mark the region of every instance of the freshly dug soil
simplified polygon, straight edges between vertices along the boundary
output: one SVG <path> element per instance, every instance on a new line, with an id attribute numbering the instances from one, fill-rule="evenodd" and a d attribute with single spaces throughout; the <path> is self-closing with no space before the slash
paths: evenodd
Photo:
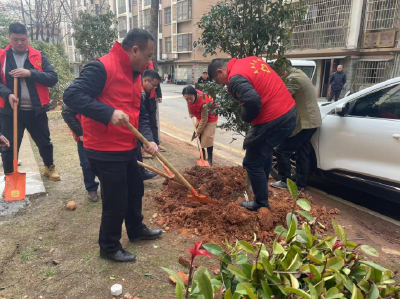
<path id="1" fill-rule="evenodd" d="M 200 195 L 204 195 L 216 201 L 218 204 L 200 204 L 187 198 L 188 192 L 186 188 L 171 180 L 165 180 L 163 190 L 154 197 L 159 203 L 160 214 L 154 223 L 163 227 L 178 229 L 181 234 L 194 234 L 202 237 L 204 242 L 219 242 L 227 239 L 231 241 L 238 240 L 252 240 L 255 232 L 259 240 L 264 239 L 267 243 L 275 238 L 274 230 L 276 226 L 282 225 L 286 228 L 286 215 L 292 211 L 294 201 L 288 191 L 270 188 L 270 209 L 262 208 L 255 212 L 251 212 L 239 206 L 243 199 L 246 190 L 251 201 L 254 195 L 249 191 L 246 171 L 241 167 L 200 167 L 196 166 L 185 171 L 184 175 L 194 186 Z M 324 207 L 312 204 L 312 198 L 305 195 L 301 197 L 308 199 L 312 205 L 311 214 L 328 230 L 331 226 L 332 215 L 340 213 L 337 209 L 329 211 Z M 325 230 L 318 224 L 314 226 L 320 233 Z M 305 220 L 298 216 L 299 221 Z"/>

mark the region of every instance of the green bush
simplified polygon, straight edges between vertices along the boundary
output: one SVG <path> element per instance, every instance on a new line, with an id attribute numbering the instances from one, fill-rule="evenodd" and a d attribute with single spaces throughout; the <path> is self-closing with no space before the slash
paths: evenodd
<path id="1" fill-rule="evenodd" d="M 343 298 L 356 299 L 399 298 L 400 287 L 394 279 L 398 271 L 393 272 L 372 261 L 365 260 L 360 251 L 372 256 L 378 256 L 377 251 L 366 245 L 360 246 L 348 240 L 344 229 L 333 220 L 335 235 L 323 238 L 314 231 L 315 225 L 319 225 L 308 212 L 311 207 L 309 202 L 304 199 L 300 199 L 296 185 L 288 179 L 289 191 L 294 199 L 292 212 L 287 215 L 287 228 L 281 227 L 276 228 L 277 237 L 273 243 L 272 248 L 267 248 L 263 242 L 257 242 L 255 237 L 253 244 L 243 241 L 238 241 L 232 246 L 227 243 L 225 248 L 215 244 L 203 244 L 204 250 L 200 250 L 201 243 L 196 243 L 195 247 L 190 250 L 192 257 L 188 287 L 184 296 L 184 284 L 174 271 L 164 269 L 177 280 L 176 291 L 177 298 L 218 299 L 281 299 L 285 298 L 296 299 L 328 299 Z M 192 276 L 194 252 L 198 255 L 207 255 L 207 251 L 220 259 L 220 274 L 213 279 L 206 267 L 199 267 Z M 296 214 L 308 220 L 302 224 L 299 223 Z"/>

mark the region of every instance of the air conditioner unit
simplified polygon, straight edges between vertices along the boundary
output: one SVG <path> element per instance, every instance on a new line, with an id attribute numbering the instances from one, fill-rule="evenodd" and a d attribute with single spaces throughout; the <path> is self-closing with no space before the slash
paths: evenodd
<path id="1" fill-rule="evenodd" d="M 174 59 L 178 59 L 178 54 L 172 54 L 172 58 Z"/>
<path id="2" fill-rule="evenodd" d="M 162 54 L 162 60 L 168 60 L 168 54 Z"/>

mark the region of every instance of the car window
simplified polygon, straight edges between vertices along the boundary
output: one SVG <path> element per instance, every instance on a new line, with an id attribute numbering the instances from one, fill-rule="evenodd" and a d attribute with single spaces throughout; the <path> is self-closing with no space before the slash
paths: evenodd
<path id="1" fill-rule="evenodd" d="M 400 84 L 377 91 L 361 98 L 355 100 L 349 103 L 350 104 L 348 116 L 368 117 L 375 118 L 395 119 L 400 120 Z"/>

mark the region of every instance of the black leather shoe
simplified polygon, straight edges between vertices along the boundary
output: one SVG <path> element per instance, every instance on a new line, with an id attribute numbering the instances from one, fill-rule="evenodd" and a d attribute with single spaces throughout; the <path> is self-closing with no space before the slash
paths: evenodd
<path id="1" fill-rule="evenodd" d="M 157 176 L 157 173 L 152 172 L 146 169 L 142 171 L 141 172 L 143 180 L 143 181 L 152 179 L 153 178 Z"/>
<path id="2" fill-rule="evenodd" d="M 88 191 L 88 199 L 92 202 L 98 202 L 99 198 L 97 192 L 98 191 Z"/>
<path id="3" fill-rule="evenodd" d="M 240 205 L 250 211 L 256 211 L 260 208 L 264 207 L 269 209 L 271 207 L 267 206 L 264 206 L 256 204 L 254 201 L 242 201 Z"/>
<path id="4" fill-rule="evenodd" d="M 162 235 L 163 233 L 164 232 L 160 229 L 150 229 L 146 227 L 140 233 L 139 232 L 135 238 L 129 240 L 132 242 L 143 240 L 151 240 L 156 239 Z"/>
<path id="5" fill-rule="evenodd" d="M 136 260 L 136 256 L 127 251 L 126 251 L 123 249 L 113 253 L 107 253 L 101 250 L 100 251 L 100 256 L 101 258 L 117 262 L 133 262 Z"/>

